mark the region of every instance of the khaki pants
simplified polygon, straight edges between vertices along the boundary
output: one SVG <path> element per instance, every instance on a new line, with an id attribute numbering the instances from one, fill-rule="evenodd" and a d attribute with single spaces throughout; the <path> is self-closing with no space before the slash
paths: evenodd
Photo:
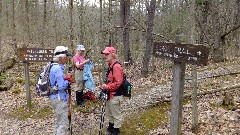
<path id="1" fill-rule="evenodd" d="M 83 90 L 84 88 L 83 72 L 84 71 L 76 70 L 75 71 L 75 77 L 76 87 L 76 91 L 80 91 L 79 92 Z"/>
<path id="2" fill-rule="evenodd" d="M 106 104 L 106 115 L 108 118 L 110 123 L 114 123 L 114 128 L 120 128 L 123 120 L 122 109 L 120 105 L 123 100 L 123 96 L 113 96 L 113 98 L 112 99 L 107 101 Z"/>
<path id="3" fill-rule="evenodd" d="M 67 101 L 60 100 L 57 98 L 55 99 L 50 99 L 50 102 L 52 107 L 54 111 L 55 120 L 54 129 L 54 134 L 57 135 L 65 135 L 67 133 L 69 125 L 68 114 L 68 105 Z"/>

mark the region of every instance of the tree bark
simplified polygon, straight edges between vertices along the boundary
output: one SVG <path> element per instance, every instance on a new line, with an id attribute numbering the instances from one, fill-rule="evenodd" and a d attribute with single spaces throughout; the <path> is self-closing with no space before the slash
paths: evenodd
<path id="1" fill-rule="evenodd" d="M 240 24 L 240 0 L 235 0 L 235 4 L 236 6 L 234 18 L 235 18 L 234 21 L 234 26 L 236 26 Z M 235 31 L 233 35 L 236 35 L 234 36 L 235 38 L 235 46 L 236 50 L 235 48 L 236 54 L 236 56 L 240 56 L 240 36 L 239 32 Z"/>
<path id="2" fill-rule="evenodd" d="M 212 7 L 212 19 L 213 41 L 212 60 L 215 62 L 223 62 L 224 60 L 224 53 L 225 39 L 222 39 L 221 36 L 221 29 L 220 24 L 221 26 L 219 19 L 220 15 L 219 12 L 220 14 L 219 8 L 216 8 L 218 7 L 213 5 L 219 3 L 215 0 L 211 1 L 213 2 Z"/>
<path id="3" fill-rule="evenodd" d="M 46 32 L 47 16 L 47 0 L 44 0 L 44 4 L 43 15 L 43 26 L 42 30 L 41 43 L 42 47 L 44 47 L 44 41 L 46 36 L 44 35 L 48 32 Z"/>
<path id="4" fill-rule="evenodd" d="M 69 34 L 70 37 L 69 38 L 70 43 L 69 43 L 71 47 L 72 51 L 72 53 L 74 53 L 73 49 L 74 51 L 73 40 L 73 0 L 69 0 L 69 13 L 70 19 Z"/>
<path id="5" fill-rule="evenodd" d="M 112 26 L 112 0 L 109 0 L 109 8 L 108 17 L 109 21 L 108 19 L 109 23 L 110 26 L 108 30 L 109 38 L 109 45 L 110 45 L 114 44 L 112 43 L 113 39 L 113 36 L 111 28 Z"/>
<path id="6" fill-rule="evenodd" d="M 15 0 L 12 0 L 12 42 L 14 43 L 12 43 L 15 53 L 16 58 L 18 54 L 17 51 L 17 47 L 18 49 L 17 44 L 16 33 L 17 31 L 16 30 L 15 15 Z"/>
<path id="7" fill-rule="evenodd" d="M 58 29 L 57 24 L 58 24 L 57 21 L 57 14 L 56 5 L 58 5 L 58 0 L 52 0 L 51 3 L 52 1 L 53 11 L 54 21 L 53 19 L 54 25 L 53 23 L 54 35 L 55 43 L 57 46 L 58 42 L 58 36 L 57 27 Z M 55 6 L 55 1 L 57 3 Z"/>
<path id="8" fill-rule="evenodd" d="M 79 43 L 81 44 L 85 44 L 84 37 L 84 28 L 83 30 L 84 26 L 84 20 L 83 16 L 84 12 L 84 0 L 80 0 L 80 4 L 79 5 L 81 6 L 78 6 L 78 11 L 79 15 L 78 16 L 80 24 L 78 30 L 79 28 L 78 39 Z"/>
<path id="9" fill-rule="evenodd" d="M 207 40 L 206 39 L 205 37 L 208 35 L 204 35 L 206 34 L 202 31 L 205 31 L 207 26 L 206 27 L 207 23 L 207 19 L 208 21 L 207 17 L 208 19 L 209 9 L 209 2 L 207 1 L 203 4 L 199 6 L 203 8 L 201 8 L 202 13 L 202 17 L 201 24 L 203 26 L 203 30 L 200 31 L 200 41 L 198 42 L 203 43 Z"/>
<path id="10" fill-rule="evenodd" d="M 104 46 L 105 46 L 103 41 L 104 37 L 103 32 L 103 2 L 102 0 L 98 0 L 100 1 L 100 16 L 99 20 L 100 18 L 100 24 L 99 22 L 100 26 L 100 32 L 99 36 L 100 34 L 99 42 L 101 49 L 100 51 L 102 51 L 103 48 L 104 50 Z M 105 73 L 105 68 L 104 64 L 105 66 L 105 62 L 102 58 L 101 61 L 101 62 L 103 66 L 102 67 L 102 74 L 99 73 L 99 78 L 101 78 L 100 83 L 101 86 L 103 84 L 106 72 Z"/>
<path id="11" fill-rule="evenodd" d="M 0 52 L 3 52 L 1 51 L 2 47 L 2 43 L 1 45 L 2 39 L 2 21 L 0 21 Z M 0 0 L 0 20 L 2 20 L 2 0 Z M 0 61 L 2 61 L 2 57 L 1 56 Z"/>
<path id="12" fill-rule="evenodd" d="M 197 99 L 197 74 L 196 65 L 191 65 L 192 85 L 191 83 L 192 87 L 192 101 L 191 99 L 192 107 L 192 128 L 191 128 L 193 133 L 196 133 L 197 131 L 198 120 Z M 190 14 L 191 12 L 191 23 L 190 21 L 191 25 L 191 44 L 195 44 L 195 32 L 196 34 L 195 29 L 195 3 L 193 0 L 191 3 Z"/>
<path id="13" fill-rule="evenodd" d="M 121 0 L 120 3 L 121 20 L 121 25 L 123 28 L 123 38 L 124 54 L 124 58 L 125 62 L 129 62 L 130 59 L 129 54 L 130 56 L 129 40 L 129 24 L 130 8 L 130 0 Z"/>
<path id="14" fill-rule="evenodd" d="M 149 7 L 147 2 L 147 4 L 146 4 L 148 14 L 147 12 L 147 24 L 146 41 L 145 50 L 143 59 L 142 64 L 143 66 L 141 70 L 141 74 L 145 77 L 147 77 L 149 70 L 148 72 L 149 68 L 149 62 L 152 54 L 153 42 L 153 38 L 152 34 L 153 32 L 154 20 L 156 5 L 156 0 L 151 0 L 150 3 Z"/>
<path id="15" fill-rule="evenodd" d="M 31 37 L 30 31 L 29 18 L 29 7 L 28 0 L 25 0 L 25 21 L 26 19 L 25 29 L 27 33 L 27 40 L 26 47 L 27 47 L 29 43 L 31 40 L 30 41 Z"/>

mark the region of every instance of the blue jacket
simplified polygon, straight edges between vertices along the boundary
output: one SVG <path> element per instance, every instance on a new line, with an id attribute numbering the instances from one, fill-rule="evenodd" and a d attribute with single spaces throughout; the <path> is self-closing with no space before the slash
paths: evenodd
<path id="1" fill-rule="evenodd" d="M 83 80 L 85 80 L 85 86 L 87 89 L 94 90 L 96 89 L 96 87 L 94 83 L 94 78 L 93 80 L 92 72 L 91 72 L 94 65 L 93 66 L 93 62 L 89 61 L 91 62 L 89 62 L 85 64 L 84 65 L 83 76 Z"/>
<path id="2" fill-rule="evenodd" d="M 50 80 L 50 86 L 52 89 L 55 85 L 57 90 L 58 90 L 58 94 L 52 94 L 48 97 L 51 99 L 59 98 L 65 101 L 68 101 L 68 95 L 66 90 L 69 83 L 69 81 L 68 80 L 64 80 L 64 65 L 62 64 L 53 63 L 52 67 L 51 67 L 49 76 Z"/>

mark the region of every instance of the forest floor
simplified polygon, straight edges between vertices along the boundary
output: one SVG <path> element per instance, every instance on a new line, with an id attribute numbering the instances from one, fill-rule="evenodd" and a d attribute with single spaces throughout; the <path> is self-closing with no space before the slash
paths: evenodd
<path id="1" fill-rule="evenodd" d="M 240 99 L 240 73 L 239 75 L 240 68 L 239 59 L 236 60 L 217 64 L 210 64 L 207 66 L 197 68 L 198 74 L 198 93 L 205 93 L 198 96 L 197 102 L 198 110 L 198 128 L 196 133 L 192 133 L 191 128 L 192 117 L 191 112 L 192 107 L 190 100 L 184 101 L 181 131 L 185 135 L 192 135 L 196 134 L 203 135 L 209 134 L 218 135 L 236 135 L 240 134 L 240 111 L 239 107 Z M 35 86 L 31 84 L 32 100 L 33 108 L 30 110 L 26 108 L 26 92 L 24 86 L 24 81 L 21 81 L 23 69 L 21 65 L 7 71 L 8 78 L 12 78 L 14 85 L 10 90 L 0 92 L 0 103 L 1 107 L 0 124 L 0 135 L 27 134 L 53 134 L 53 115 L 48 98 L 36 96 L 35 90 Z M 171 99 L 171 91 L 172 79 L 171 68 L 162 68 L 159 64 L 157 71 L 152 71 L 151 76 L 147 78 L 139 78 L 139 72 L 134 72 L 135 74 L 129 74 L 130 79 L 134 86 L 133 91 L 133 95 L 131 99 L 126 99 L 122 105 L 124 111 L 125 119 L 123 124 L 127 125 L 127 122 L 133 120 L 132 117 L 137 116 L 146 112 L 151 108 L 155 106 L 160 106 L 162 102 Z M 80 107 L 80 109 L 73 106 L 72 123 L 73 133 L 81 135 L 85 134 L 89 135 L 98 134 L 101 112 L 99 107 L 93 112 L 82 112 Z M 137 126 L 123 126 L 121 130 L 123 135 L 143 134 L 150 135 L 165 135 L 169 134 L 171 110 L 169 106 L 166 110 L 166 120 L 162 121 L 160 125 L 147 127 L 143 128 L 145 123 L 137 122 Z M 187 65 L 186 76 L 184 95 L 191 94 L 190 67 Z M 234 101 L 234 105 L 229 109 L 221 105 L 226 94 L 230 96 Z M 130 72 L 137 70 L 134 66 L 127 69 Z M 104 129 L 107 125 L 107 120 L 105 120 Z"/>

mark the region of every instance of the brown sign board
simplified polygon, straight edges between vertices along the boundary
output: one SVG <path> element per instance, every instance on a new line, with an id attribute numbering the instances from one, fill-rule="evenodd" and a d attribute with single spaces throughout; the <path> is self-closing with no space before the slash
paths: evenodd
<path id="1" fill-rule="evenodd" d="M 20 61 L 25 62 L 46 62 L 51 61 L 53 57 L 54 49 L 50 49 L 36 48 L 19 48 L 18 51 L 18 56 Z"/>
<path id="2" fill-rule="evenodd" d="M 195 65 L 203 65 L 203 66 L 207 65 L 208 60 L 209 50 L 206 46 L 200 45 L 184 44 L 172 43 L 158 42 L 154 42 L 154 47 L 153 54 L 155 57 L 159 57 L 168 59 L 179 62 L 184 62 Z"/>

